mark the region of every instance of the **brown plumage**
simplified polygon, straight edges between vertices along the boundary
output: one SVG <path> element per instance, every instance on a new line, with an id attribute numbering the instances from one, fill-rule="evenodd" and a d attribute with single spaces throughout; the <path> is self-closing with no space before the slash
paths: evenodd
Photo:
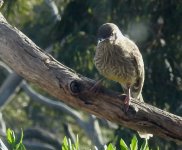
<path id="1" fill-rule="evenodd" d="M 98 46 L 97 44 L 94 60 L 96 67 L 100 73 L 101 74 L 107 78 L 111 80 L 113 80 L 121 84 L 126 94 L 125 105 L 125 111 L 128 111 L 129 103 L 129 102 L 131 98 L 132 97 L 138 100 L 143 101 L 142 94 L 141 96 L 142 89 L 144 82 L 144 65 L 141 53 L 135 43 L 128 38 L 122 35 L 121 31 L 119 29 L 115 24 L 111 23 L 106 23 L 101 26 L 98 31 Z"/>
<path id="2" fill-rule="evenodd" d="M 111 23 L 108 23 L 104 24 L 99 28 L 98 35 L 99 40 L 98 43 L 96 50 L 95 58 L 94 59 L 96 67 L 101 74 L 107 78 L 111 80 L 113 80 L 120 83 L 124 90 L 124 91 L 127 95 L 126 100 L 125 102 L 127 106 L 125 107 L 128 107 L 130 98 L 132 97 L 141 101 L 143 101 L 141 94 L 144 81 L 144 65 L 141 53 L 135 43 L 126 37 L 122 35 L 121 31 L 119 29 L 115 24 Z"/>

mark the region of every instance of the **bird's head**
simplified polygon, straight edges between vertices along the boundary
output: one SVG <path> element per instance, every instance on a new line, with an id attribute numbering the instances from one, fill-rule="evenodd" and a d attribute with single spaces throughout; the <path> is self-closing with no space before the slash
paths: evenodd
<path id="1" fill-rule="evenodd" d="M 106 40 L 113 41 L 117 39 L 118 37 L 122 37 L 123 36 L 121 32 L 117 26 L 118 25 L 116 25 L 112 23 L 106 23 L 104 24 L 99 27 L 98 34 L 98 41 L 99 43 Z"/>

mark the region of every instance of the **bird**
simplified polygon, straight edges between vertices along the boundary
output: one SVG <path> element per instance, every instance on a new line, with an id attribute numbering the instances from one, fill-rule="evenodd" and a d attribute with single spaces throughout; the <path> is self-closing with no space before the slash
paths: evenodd
<path id="1" fill-rule="evenodd" d="M 144 82 L 144 64 L 142 56 L 138 48 L 134 42 L 122 34 L 118 26 L 113 23 L 106 23 L 102 25 L 101 25 L 98 31 L 98 43 L 96 49 L 94 60 L 95 65 L 100 74 L 109 79 L 117 82 L 120 83 L 123 88 L 124 92 L 126 96 L 124 103 L 127 112 L 130 102 L 131 98 L 134 98 L 140 101 L 143 101 L 142 94 L 141 94 Z"/>
<path id="2" fill-rule="evenodd" d="M 139 101 L 143 101 L 142 93 L 142 89 L 144 84 L 144 78 L 145 74 L 144 69 L 144 64 L 142 56 L 136 44 L 131 40 L 128 37 L 124 36 L 116 24 L 112 23 L 106 23 L 102 25 L 101 25 L 98 30 L 98 43 L 96 47 L 96 50 L 94 58 L 94 62 L 97 69 L 101 75 L 102 75 L 106 78 L 117 82 L 122 86 L 123 90 L 126 95 L 124 102 L 124 108 L 125 112 L 127 112 L 130 104 L 130 100 L 133 98 Z M 148 134 L 144 134 L 143 138 L 147 138 Z M 142 138 L 142 133 L 141 136 Z"/>

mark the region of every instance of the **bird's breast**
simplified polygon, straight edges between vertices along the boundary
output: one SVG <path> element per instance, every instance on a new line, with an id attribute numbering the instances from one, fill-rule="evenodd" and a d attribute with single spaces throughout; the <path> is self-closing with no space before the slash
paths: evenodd
<path id="1" fill-rule="evenodd" d="M 120 83 L 121 84 L 128 84 L 128 82 L 132 84 L 132 82 L 134 83 L 136 79 L 136 70 L 131 59 L 132 59 L 127 51 L 123 50 L 122 46 L 122 44 L 120 48 L 119 46 L 109 42 L 102 42 L 97 45 L 96 51 L 94 59 L 95 65 L 98 70 L 102 75 L 111 80 L 113 80 Z"/>

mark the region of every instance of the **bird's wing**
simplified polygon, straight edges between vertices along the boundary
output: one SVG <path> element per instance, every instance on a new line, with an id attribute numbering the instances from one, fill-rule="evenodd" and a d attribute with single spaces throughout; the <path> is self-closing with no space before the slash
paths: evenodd
<path id="1" fill-rule="evenodd" d="M 130 55 L 133 59 L 133 64 L 135 67 L 137 74 L 136 82 L 135 83 L 132 87 L 132 92 L 134 97 L 138 97 L 140 99 L 143 86 L 144 82 L 144 65 L 142 56 L 138 48 L 135 44 L 134 42 L 130 41 L 130 44 L 132 44 L 132 50 L 130 51 Z M 143 101 L 142 98 L 141 101 Z"/>
<path id="2" fill-rule="evenodd" d="M 133 62 L 137 72 L 138 76 L 141 76 L 144 72 L 144 65 L 142 56 L 138 48 L 135 46 L 133 49 L 132 53 L 131 51 L 131 57 L 133 57 L 134 62 Z"/>
<path id="3" fill-rule="evenodd" d="M 141 76 L 144 70 L 144 65 L 142 56 L 138 48 L 135 43 L 126 37 L 125 36 L 124 41 L 126 46 L 125 47 L 127 50 L 129 54 L 133 64 L 135 67 L 136 71 L 139 77 L 140 76 Z"/>

